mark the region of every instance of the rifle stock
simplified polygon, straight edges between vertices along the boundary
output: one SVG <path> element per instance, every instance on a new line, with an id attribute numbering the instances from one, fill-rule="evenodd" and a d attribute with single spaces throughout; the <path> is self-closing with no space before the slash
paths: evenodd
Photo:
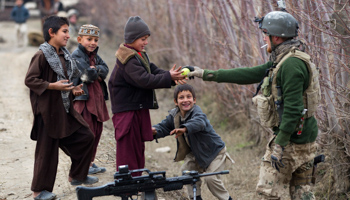
<path id="1" fill-rule="evenodd" d="M 77 196 L 78 200 L 92 200 L 93 197 L 104 196 L 111 195 L 110 188 L 114 187 L 114 183 L 109 183 L 102 186 L 96 187 L 90 187 L 78 186 L 76 189 Z"/>
<path id="2" fill-rule="evenodd" d="M 78 200 L 92 200 L 93 197 L 104 196 L 112 195 L 122 197 L 122 200 L 126 200 L 134 195 L 136 195 L 140 192 L 144 192 L 148 194 L 147 200 L 156 200 L 155 190 L 159 188 L 163 188 L 164 192 L 169 191 L 182 189 L 184 185 L 190 184 L 195 185 L 196 182 L 200 180 L 200 177 L 222 174 L 227 174 L 230 172 L 228 170 L 217 172 L 212 173 L 200 174 L 196 171 L 184 171 L 182 176 L 176 177 L 166 178 L 165 171 L 157 172 L 151 172 L 147 169 L 142 169 L 140 170 L 145 171 L 149 174 L 145 176 L 132 177 L 131 174 L 137 170 L 128 170 L 128 166 L 121 166 L 127 168 L 127 169 L 121 169 L 120 166 L 119 171 L 115 173 L 114 177 L 115 181 L 102 186 L 96 187 L 88 187 L 78 186 L 76 189 Z"/>

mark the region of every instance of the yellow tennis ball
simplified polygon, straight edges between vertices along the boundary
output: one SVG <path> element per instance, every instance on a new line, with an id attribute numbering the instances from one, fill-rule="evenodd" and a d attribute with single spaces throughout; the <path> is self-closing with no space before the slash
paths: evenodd
<path id="1" fill-rule="evenodd" d="M 191 71 L 187 68 L 183 68 L 185 69 L 182 69 L 182 71 L 181 75 L 186 75 Z"/>

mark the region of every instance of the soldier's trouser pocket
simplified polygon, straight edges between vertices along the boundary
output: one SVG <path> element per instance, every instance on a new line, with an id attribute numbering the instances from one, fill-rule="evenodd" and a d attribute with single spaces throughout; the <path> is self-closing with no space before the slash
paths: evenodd
<path id="1" fill-rule="evenodd" d="M 303 185 L 307 185 L 311 184 L 313 169 L 313 160 L 309 161 L 311 162 L 307 162 L 305 163 L 296 170 L 293 172 L 292 176 L 291 185 L 294 186 Z"/>

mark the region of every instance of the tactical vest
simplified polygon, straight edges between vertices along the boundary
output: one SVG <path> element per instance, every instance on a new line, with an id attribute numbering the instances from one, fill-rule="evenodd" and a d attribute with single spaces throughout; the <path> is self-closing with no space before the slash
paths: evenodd
<path id="1" fill-rule="evenodd" d="M 304 107 L 307 111 L 305 115 L 307 119 L 308 118 L 314 115 L 320 100 L 320 96 L 319 73 L 314 63 L 310 62 L 310 56 L 304 52 L 300 51 L 296 48 L 292 48 L 278 63 L 275 68 L 270 68 L 268 76 L 264 78 L 263 83 L 261 87 L 263 94 L 258 95 L 253 98 L 253 102 L 257 107 L 257 111 L 262 125 L 267 128 L 278 127 L 281 121 L 282 116 L 283 112 L 283 105 L 282 92 L 281 88 L 277 84 L 277 74 L 281 66 L 286 59 L 290 57 L 295 57 L 300 59 L 304 61 L 307 66 L 309 73 L 309 83 L 308 88 L 304 91 L 303 95 L 303 99 Z"/>

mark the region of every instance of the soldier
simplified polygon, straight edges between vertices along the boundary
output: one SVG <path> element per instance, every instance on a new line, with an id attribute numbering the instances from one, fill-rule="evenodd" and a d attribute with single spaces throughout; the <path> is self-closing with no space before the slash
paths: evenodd
<path id="1" fill-rule="evenodd" d="M 319 90 L 318 73 L 315 66 L 310 60 L 310 56 L 304 52 L 305 46 L 301 41 L 295 39 L 298 33 L 298 23 L 294 17 L 288 13 L 280 11 L 275 11 L 268 13 L 265 17 L 256 20 L 264 34 L 264 40 L 267 44 L 267 50 L 270 55 L 270 60 L 266 63 L 258 66 L 246 68 L 221 69 L 216 71 L 206 70 L 196 67 L 194 71 L 189 73 L 188 76 L 195 76 L 201 78 L 205 81 L 209 81 L 224 82 L 242 84 L 251 84 L 261 82 L 262 94 L 254 96 L 253 101 L 257 107 L 261 123 L 264 126 L 273 129 L 274 133 L 267 146 L 266 151 L 261 163 L 259 179 L 256 190 L 261 199 L 305 199 L 301 197 L 309 197 L 306 199 L 315 199 L 314 195 L 310 189 L 311 177 L 316 147 L 315 141 L 317 136 L 318 131 L 317 122 L 314 116 L 319 99 Z"/>

